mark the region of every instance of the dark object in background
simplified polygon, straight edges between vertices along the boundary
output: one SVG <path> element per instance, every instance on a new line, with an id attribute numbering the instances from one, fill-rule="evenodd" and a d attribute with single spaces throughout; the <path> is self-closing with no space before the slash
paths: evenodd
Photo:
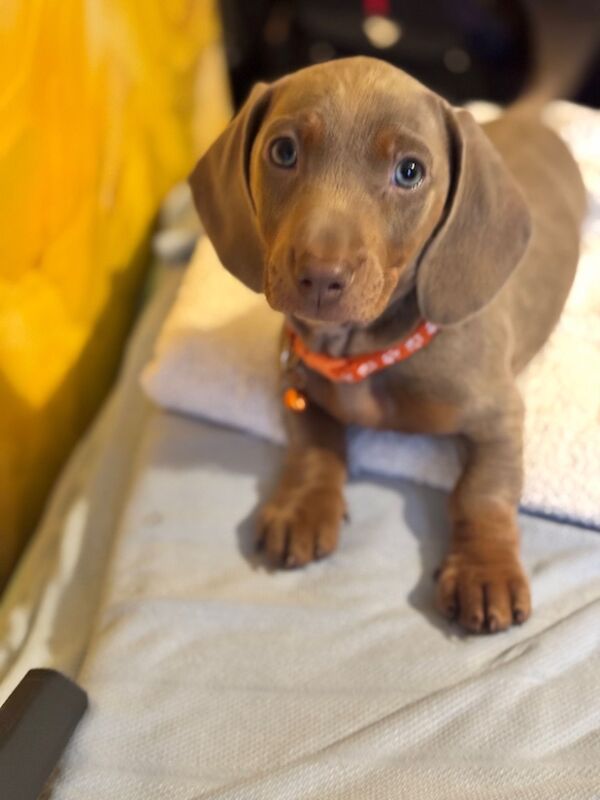
<path id="1" fill-rule="evenodd" d="M 271 80 L 309 64 L 333 58 L 361 54 L 382 58 L 400 67 L 455 104 L 479 97 L 505 104 L 519 95 L 531 68 L 532 36 L 530 19 L 523 0 L 339 0 L 220 0 L 227 55 L 235 106 L 239 107 L 256 80 Z M 589 71 L 579 100 L 593 106 L 600 106 L 600 58 Z M 565 1 L 565 8 L 572 10 L 578 0 Z"/>
<path id="2" fill-rule="evenodd" d="M 0 709 L 0 799 L 5 800 L 35 800 L 40 794 L 88 705 L 87 697 L 84 691 L 60 673 L 49 669 L 36 669 L 28 672 L 24 678 Z"/>

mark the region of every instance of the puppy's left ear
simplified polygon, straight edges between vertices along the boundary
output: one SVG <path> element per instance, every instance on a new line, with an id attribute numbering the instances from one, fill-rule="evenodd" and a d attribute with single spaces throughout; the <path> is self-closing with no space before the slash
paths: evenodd
<path id="1" fill-rule="evenodd" d="M 252 147 L 267 110 L 271 94 L 271 87 L 263 82 L 254 87 L 244 105 L 225 130 L 199 161 L 189 179 L 196 208 L 206 231 L 223 265 L 247 286 L 257 292 L 261 292 L 263 287 L 264 252 L 249 184 L 249 169 Z"/>
<path id="2" fill-rule="evenodd" d="M 450 188 L 444 217 L 421 259 L 417 276 L 417 292 L 420 309 L 425 319 L 440 325 L 448 325 L 462 321 L 479 311 L 491 301 L 502 287 L 523 256 L 531 236 L 531 219 L 526 203 L 520 189 L 496 150 L 468 111 L 454 110 L 444 104 L 449 140 L 451 171 Z"/>

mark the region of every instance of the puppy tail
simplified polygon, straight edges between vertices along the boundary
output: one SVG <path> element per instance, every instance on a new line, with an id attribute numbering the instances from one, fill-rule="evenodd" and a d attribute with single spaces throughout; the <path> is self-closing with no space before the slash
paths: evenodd
<path id="1" fill-rule="evenodd" d="M 533 42 L 533 62 L 530 77 L 521 95 L 513 105 L 512 110 L 538 114 L 551 99 L 567 98 L 579 88 L 579 84 L 600 46 L 600 8 L 598 0 L 526 0 L 525 5 L 529 16 Z"/>

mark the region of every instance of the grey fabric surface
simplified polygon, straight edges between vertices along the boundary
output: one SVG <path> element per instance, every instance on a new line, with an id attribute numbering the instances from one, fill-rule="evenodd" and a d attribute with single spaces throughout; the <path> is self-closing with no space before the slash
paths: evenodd
<path id="1" fill-rule="evenodd" d="M 527 625 L 493 637 L 466 637 L 446 625 L 433 610 L 432 572 L 443 554 L 446 529 L 444 494 L 406 483 L 358 481 L 348 487 L 350 516 L 339 551 L 330 559 L 296 572 L 268 572 L 256 561 L 251 548 L 252 511 L 276 473 L 281 454 L 275 447 L 244 435 L 156 412 L 146 425 L 111 561 L 103 605 L 80 678 L 92 698 L 92 710 L 70 748 L 52 797 L 56 800 L 118 797 L 126 799 L 341 798 L 521 798 L 593 800 L 600 786 L 600 536 L 531 517 L 522 518 L 525 561 L 533 576 L 534 617 Z"/>

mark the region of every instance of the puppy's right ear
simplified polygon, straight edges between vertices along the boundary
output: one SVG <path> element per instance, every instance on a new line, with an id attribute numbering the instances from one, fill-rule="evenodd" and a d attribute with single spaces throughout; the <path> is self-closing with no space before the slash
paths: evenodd
<path id="1" fill-rule="evenodd" d="M 254 291 L 261 292 L 263 288 L 264 255 L 263 246 L 257 223 L 255 209 L 250 190 L 249 175 L 250 156 L 253 144 L 267 109 L 271 94 L 270 87 L 264 83 L 259 83 L 253 89 L 242 108 L 198 163 L 189 179 L 196 208 L 206 231 L 223 265 L 235 276 Z"/>

